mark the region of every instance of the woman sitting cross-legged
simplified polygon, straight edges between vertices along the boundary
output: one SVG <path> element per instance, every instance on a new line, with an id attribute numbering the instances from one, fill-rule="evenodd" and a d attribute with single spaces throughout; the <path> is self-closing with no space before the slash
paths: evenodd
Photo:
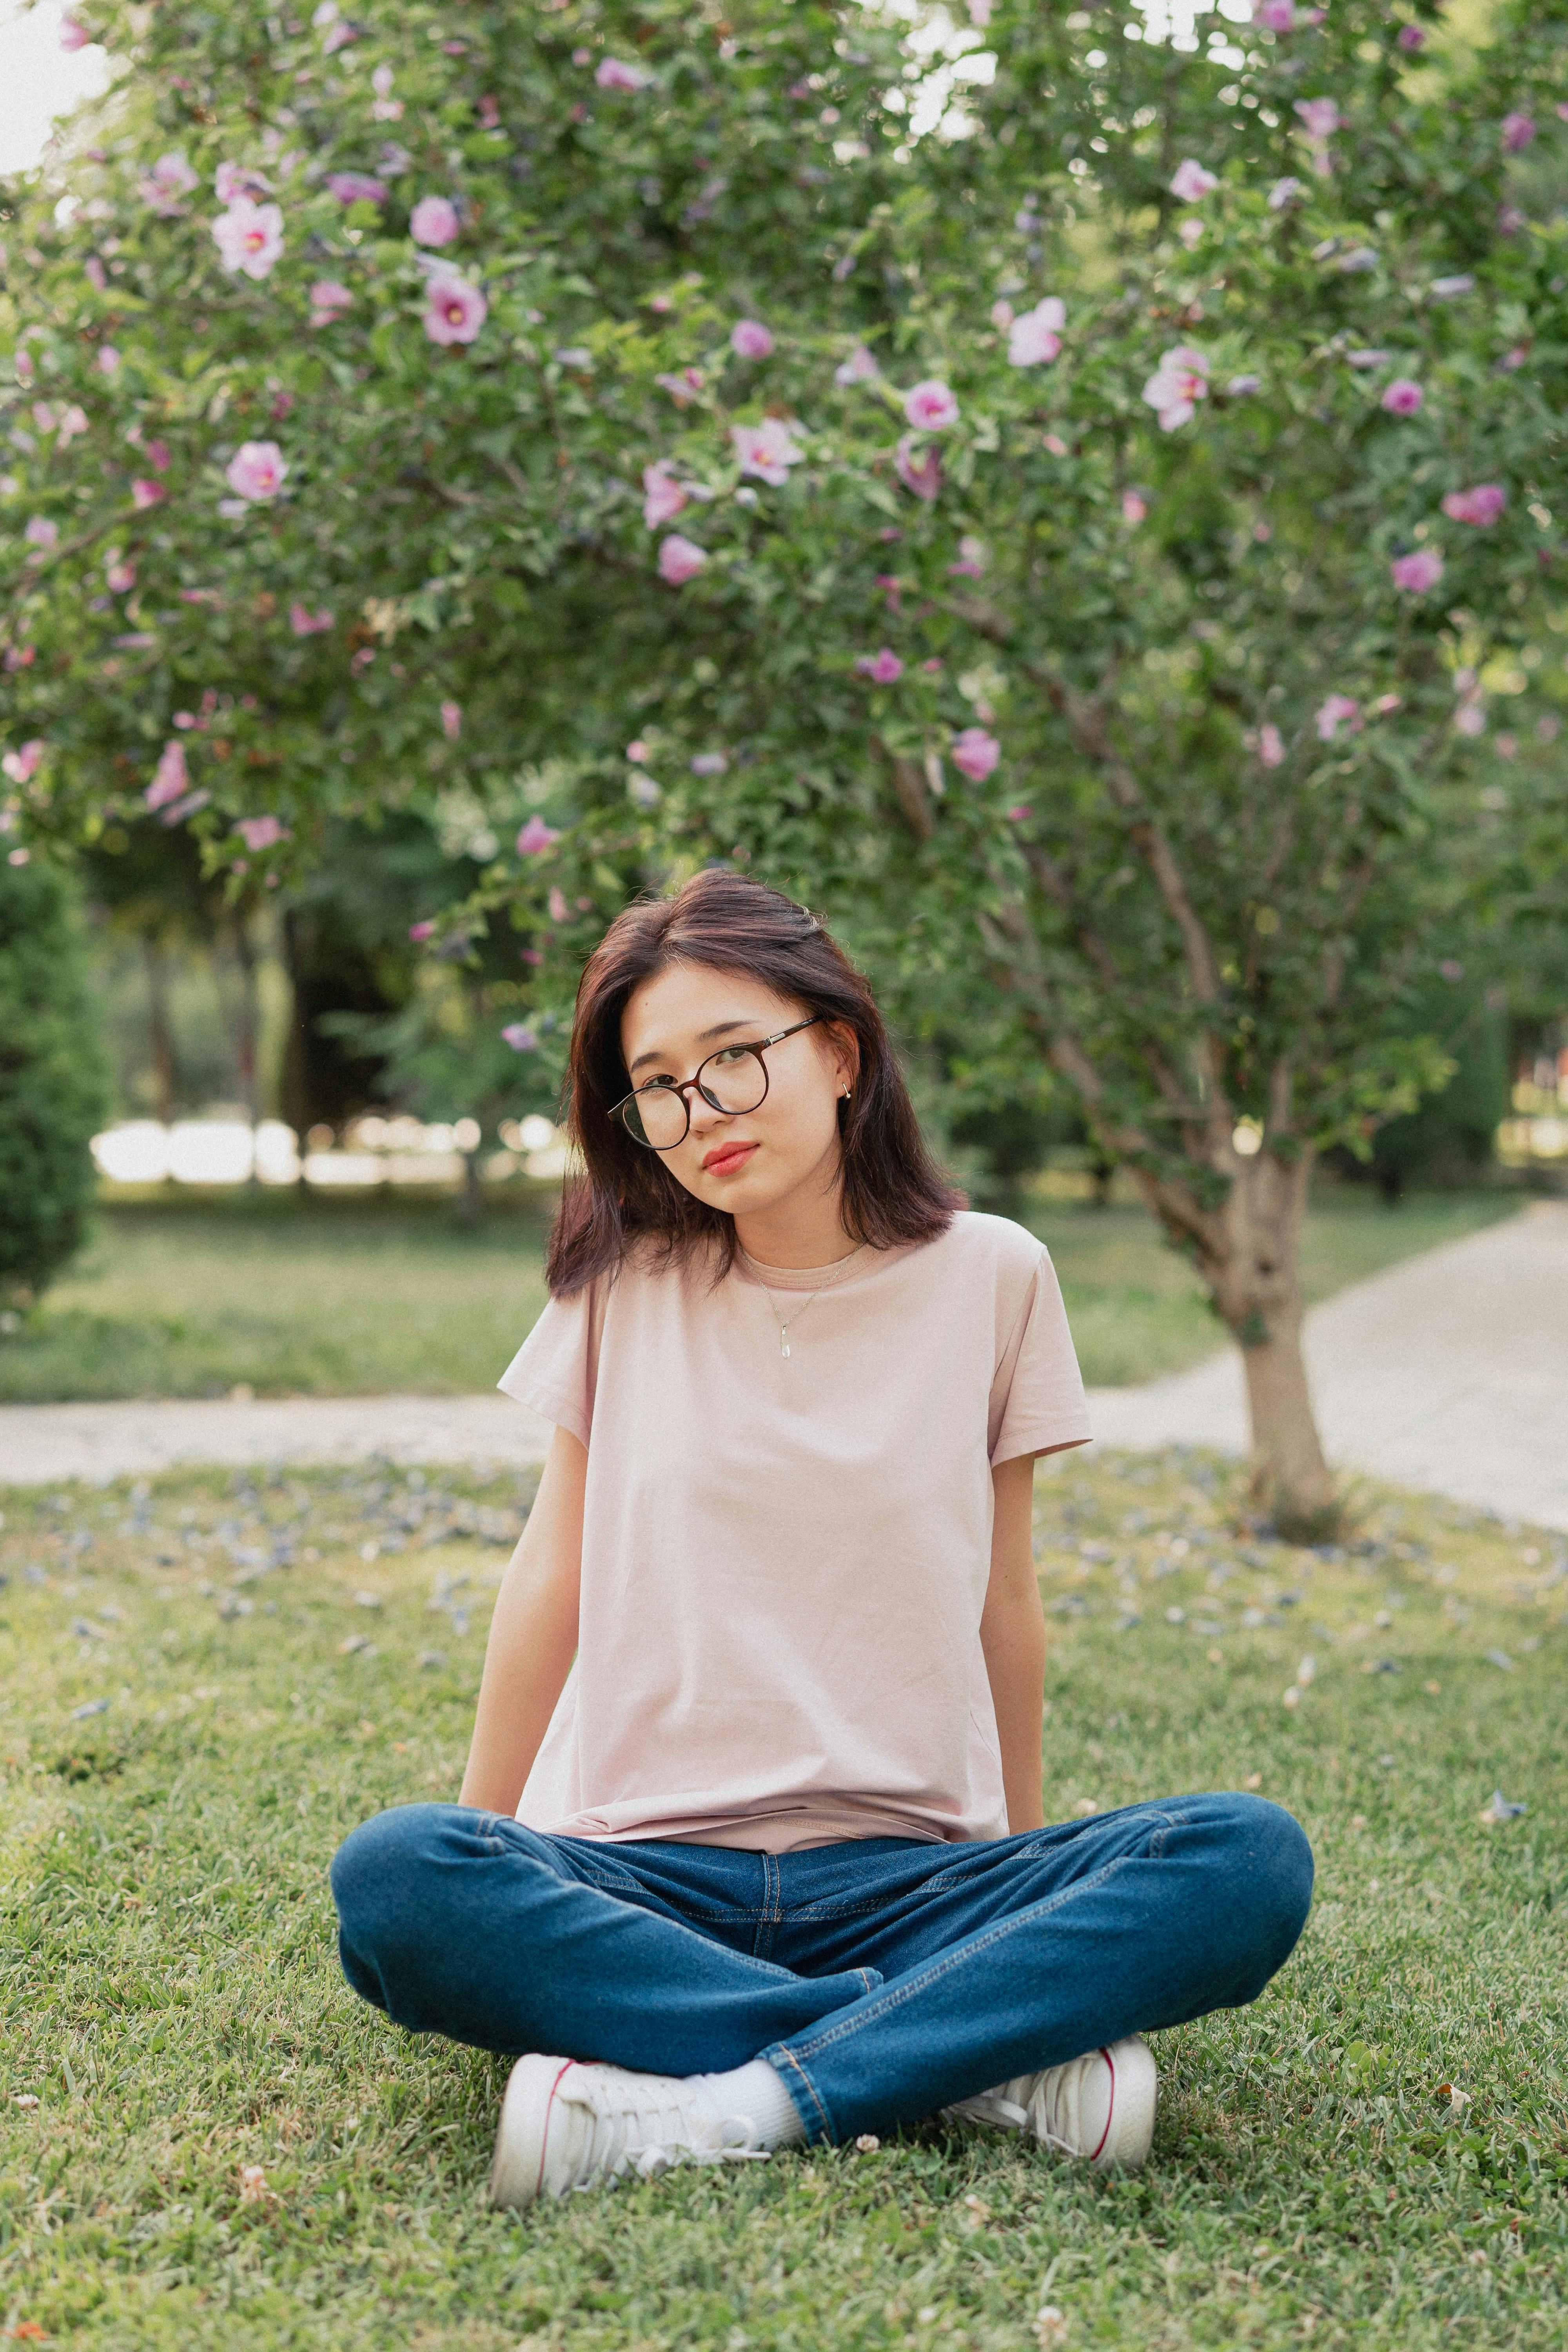
<path id="1" fill-rule="evenodd" d="M 751 878 L 712 868 L 616 919 L 584 971 L 572 1049 L 571 1125 L 586 1172 L 566 1190 L 549 1252 L 550 1303 L 500 1385 L 555 1425 L 536 1502 L 497 1598 L 461 1801 L 395 1808 L 355 1830 L 332 1863 L 342 1963 L 352 1986 L 400 2025 L 517 2056 L 500 2115 L 490 2190 L 506 2206 L 673 2162 L 759 2156 L 787 2142 L 840 2141 L 937 2114 L 1013 2129 L 1099 2167 L 1142 2163 L 1152 2135 L 1156 2067 L 1142 2034 L 1255 2000 L 1296 1943 L 1311 1895 L 1311 1853 L 1290 1815 L 1249 1795 L 1200 1793 L 1047 1825 L 1040 1798 L 1045 1631 L 1030 1544 L 1033 1460 L 1089 1439 L 1079 1375 L 1048 1255 L 1016 1223 L 963 1211 L 928 1155 L 869 988 L 814 915 Z"/>

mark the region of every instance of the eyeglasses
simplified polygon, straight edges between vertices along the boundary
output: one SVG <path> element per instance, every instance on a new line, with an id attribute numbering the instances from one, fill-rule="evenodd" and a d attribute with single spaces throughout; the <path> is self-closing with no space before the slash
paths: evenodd
<path id="1" fill-rule="evenodd" d="M 684 1140 L 689 1129 L 689 1091 L 696 1087 L 710 1108 L 725 1116 L 742 1115 L 758 1108 L 768 1094 L 768 1073 L 763 1050 L 812 1025 L 823 1016 L 813 1016 L 773 1034 L 751 1043 L 727 1045 L 706 1058 L 692 1079 L 679 1083 L 665 1077 L 651 1079 L 611 1107 L 610 1117 L 619 1118 L 627 1133 L 640 1143 L 658 1151 L 671 1150 Z"/>

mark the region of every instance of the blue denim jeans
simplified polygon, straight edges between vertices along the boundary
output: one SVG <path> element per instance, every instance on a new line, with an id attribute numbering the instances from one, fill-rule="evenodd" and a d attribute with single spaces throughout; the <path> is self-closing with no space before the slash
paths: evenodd
<path id="1" fill-rule="evenodd" d="M 1245 1794 L 1202 1794 L 1120 1810 L 984 1843 L 857 1840 L 782 1855 L 681 1843 L 589 1841 L 541 1834 L 509 1816 L 440 1803 L 383 1811 L 349 1835 L 331 1867 L 348 1982 L 399 2025 L 505 2053 L 542 2052 L 675 2075 L 730 2069 L 762 2055 L 786 2082 L 810 2140 L 837 2141 L 928 2116 L 943 2105 L 1133 2032 L 1173 2025 L 1256 1999 L 1293 1948 L 1309 1907 L 1314 1870 L 1307 1837 L 1289 1812 Z"/>

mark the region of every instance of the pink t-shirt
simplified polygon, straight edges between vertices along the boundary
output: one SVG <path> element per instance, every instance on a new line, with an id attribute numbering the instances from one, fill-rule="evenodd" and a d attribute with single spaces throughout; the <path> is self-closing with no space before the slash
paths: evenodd
<path id="1" fill-rule="evenodd" d="M 499 1385 L 588 1447 L 578 1654 L 521 1796 L 517 1818 L 539 1831 L 584 1838 L 679 1840 L 780 1853 L 867 1836 L 967 1842 L 1008 1833 L 996 1726 L 978 1629 L 990 1571 L 994 1463 L 1089 1440 L 1084 1394 L 1058 1284 L 1045 1246 L 1015 1222 L 963 1212 L 935 1242 L 861 1252 L 837 1268 L 774 1269 L 741 1260 L 715 1290 L 705 1265 L 680 1275 L 637 1262 L 547 1307 Z"/>

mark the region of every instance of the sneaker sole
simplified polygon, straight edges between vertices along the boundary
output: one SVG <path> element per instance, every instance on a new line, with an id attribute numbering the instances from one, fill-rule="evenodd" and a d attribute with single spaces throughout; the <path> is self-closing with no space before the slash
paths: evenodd
<path id="1" fill-rule="evenodd" d="M 531 2053 L 518 2060 L 509 2078 L 498 2127 L 489 2186 L 490 2205 L 521 2210 L 549 2191 L 544 2179 L 549 2128 L 556 2088 L 574 2062 L 561 2057 Z"/>
<path id="2" fill-rule="evenodd" d="M 1103 2138 L 1089 2158 L 1092 2169 L 1134 2170 L 1142 2168 L 1150 2154 L 1155 2115 L 1158 2076 L 1153 2054 L 1142 2041 L 1130 2038 L 1107 2049 L 1104 2053 L 1112 2074 L 1111 2105 Z"/>

